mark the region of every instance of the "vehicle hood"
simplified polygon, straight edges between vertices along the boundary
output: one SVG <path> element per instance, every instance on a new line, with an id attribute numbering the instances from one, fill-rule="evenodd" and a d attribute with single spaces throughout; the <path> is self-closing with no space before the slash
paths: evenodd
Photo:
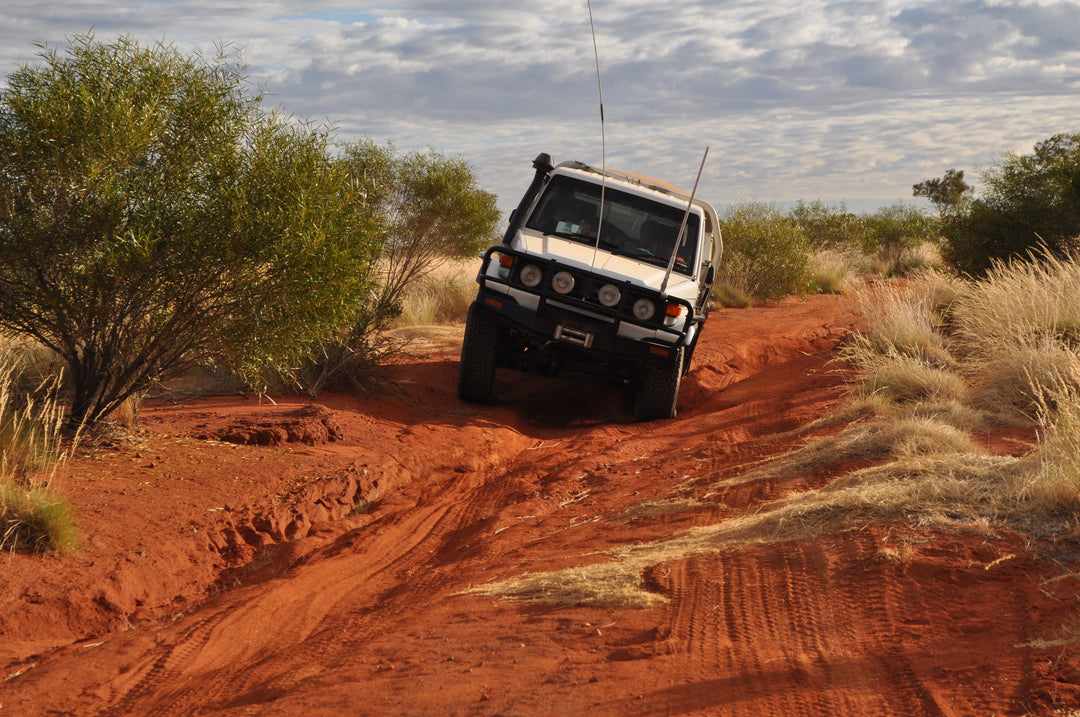
<path id="1" fill-rule="evenodd" d="M 592 246 L 561 238 L 527 230 L 517 232 L 513 246 L 518 249 L 540 257 L 557 260 L 560 264 L 609 276 L 615 281 L 629 281 L 633 284 L 660 291 L 666 272 L 664 268 L 623 256 L 612 254 L 602 248 L 596 249 Z M 669 295 L 694 302 L 698 294 L 698 287 L 691 277 L 672 271 L 666 291 Z"/>

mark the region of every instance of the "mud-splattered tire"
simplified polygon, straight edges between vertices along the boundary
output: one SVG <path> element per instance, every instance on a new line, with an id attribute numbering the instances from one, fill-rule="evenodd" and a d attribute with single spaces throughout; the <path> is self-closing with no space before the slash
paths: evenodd
<path id="1" fill-rule="evenodd" d="M 683 347 L 679 347 L 676 355 L 666 366 L 650 369 L 643 377 L 638 387 L 635 405 L 635 419 L 640 422 L 675 417 L 677 401 L 683 366 Z"/>
<path id="2" fill-rule="evenodd" d="M 481 403 L 489 401 L 493 395 L 494 375 L 500 348 L 500 328 L 484 311 L 473 304 L 469 309 L 463 342 L 459 370 L 458 393 L 460 398 L 467 401 Z"/>

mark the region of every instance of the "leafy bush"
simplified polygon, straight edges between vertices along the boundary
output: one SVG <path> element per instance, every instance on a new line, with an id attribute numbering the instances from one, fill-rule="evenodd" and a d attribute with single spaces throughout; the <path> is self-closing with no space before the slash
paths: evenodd
<path id="1" fill-rule="evenodd" d="M 378 145 L 367 139 L 346 146 L 342 160 L 355 181 L 363 186 L 365 200 L 378 216 L 383 237 L 380 265 L 380 290 L 382 300 L 389 306 L 397 306 L 406 292 L 445 260 L 471 258 L 498 239 L 497 228 L 500 217 L 495 196 L 479 188 L 477 178 L 466 161 L 431 150 L 398 154 L 392 144 Z"/>
<path id="2" fill-rule="evenodd" d="M 990 272 L 996 261 L 1027 257 L 1042 247 L 1060 258 L 1080 247 L 1080 134 L 1059 134 L 1035 145 L 1034 153 L 1029 155 L 1006 154 L 1000 162 L 982 175 L 984 191 L 982 196 L 968 204 L 966 210 L 949 217 L 942 229 L 946 240 L 945 260 L 957 270 L 977 276 Z"/>
<path id="3" fill-rule="evenodd" d="M 126 37 L 105 45 L 79 35 L 64 54 L 43 48 L 41 65 L 26 65 L 9 76 L 0 102 L 0 325 L 41 342 L 66 360 L 73 389 L 70 425 L 93 424 L 149 385 L 211 359 L 255 374 L 267 366 L 291 367 L 314 345 L 329 339 L 353 322 L 370 293 L 372 264 L 379 249 L 375 218 L 345 166 L 329 154 L 327 133 L 261 109 L 261 97 L 248 93 L 242 67 L 224 57 L 191 59 L 160 43 L 145 49 Z"/>
<path id="4" fill-rule="evenodd" d="M 963 170 L 948 169 L 942 178 L 932 178 L 913 185 L 913 196 L 927 198 L 937 209 L 939 213 L 939 219 L 944 220 L 947 216 L 961 210 L 970 200 L 974 189 L 964 181 L 964 174 Z"/>
<path id="5" fill-rule="evenodd" d="M 433 150 L 398 154 L 392 144 L 378 145 L 366 139 L 345 146 L 340 162 L 362 194 L 365 205 L 377 220 L 381 251 L 374 267 L 376 286 L 347 330 L 313 348 L 297 372 L 286 373 L 285 379 L 293 380 L 312 397 L 324 386 L 343 383 L 360 387 L 375 367 L 394 347 L 380 334 L 402 318 L 406 300 L 417 301 L 419 293 L 443 293 L 430 286 L 431 273 L 444 261 L 470 258 L 497 239 L 496 229 L 500 217 L 494 195 L 479 188 L 475 174 L 463 159 L 448 157 Z"/>
<path id="6" fill-rule="evenodd" d="M 742 292 L 756 300 L 775 300 L 791 294 L 799 294 L 808 292 L 809 245 L 805 234 L 798 224 L 772 205 L 757 203 L 743 203 L 731 207 L 719 217 L 724 239 L 724 256 L 718 267 L 717 280 L 721 286 L 726 285 L 734 292 Z"/>

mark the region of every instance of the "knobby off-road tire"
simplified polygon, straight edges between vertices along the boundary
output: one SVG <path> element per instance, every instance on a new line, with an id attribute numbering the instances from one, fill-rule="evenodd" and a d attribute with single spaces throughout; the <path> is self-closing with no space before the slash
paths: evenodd
<path id="1" fill-rule="evenodd" d="M 638 422 L 675 417 L 678 394 L 681 381 L 683 362 L 683 347 L 679 347 L 676 356 L 665 366 L 648 370 L 639 385 L 635 405 L 635 418 Z"/>
<path id="2" fill-rule="evenodd" d="M 469 309 L 462 347 L 459 371 L 458 394 L 461 399 L 472 402 L 482 403 L 490 400 L 493 393 L 494 375 L 501 343 L 500 327 L 487 314 L 474 303 Z"/>

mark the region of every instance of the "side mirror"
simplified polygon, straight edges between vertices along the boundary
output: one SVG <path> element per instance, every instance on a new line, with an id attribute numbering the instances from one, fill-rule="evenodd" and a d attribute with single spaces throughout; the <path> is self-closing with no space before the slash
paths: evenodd
<path id="1" fill-rule="evenodd" d="M 706 285 L 712 285 L 714 281 L 715 277 L 715 265 L 710 265 L 707 270 L 705 280 Z"/>

